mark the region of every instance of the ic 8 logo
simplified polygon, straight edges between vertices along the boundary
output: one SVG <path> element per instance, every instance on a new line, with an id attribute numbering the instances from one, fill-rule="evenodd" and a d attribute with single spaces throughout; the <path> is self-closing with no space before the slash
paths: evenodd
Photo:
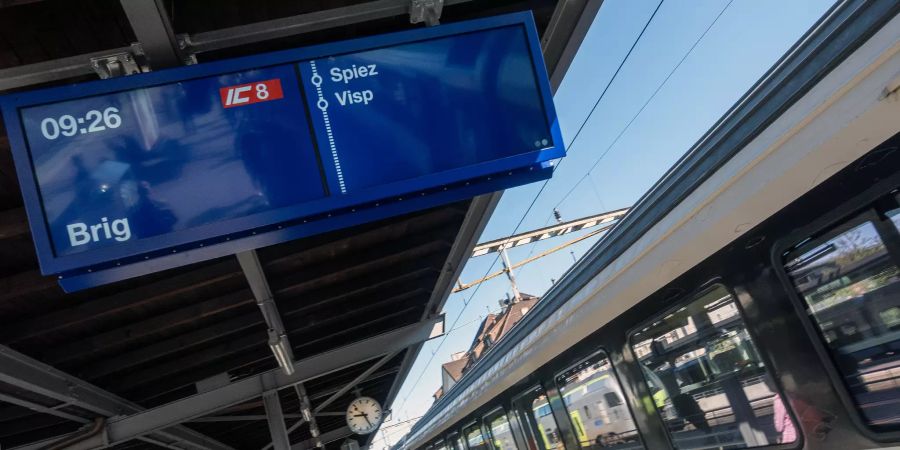
<path id="1" fill-rule="evenodd" d="M 283 98 L 283 94 L 280 79 L 271 79 L 257 82 L 220 88 L 220 95 L 223 107 L 228 108 L 275 100 Z"/>

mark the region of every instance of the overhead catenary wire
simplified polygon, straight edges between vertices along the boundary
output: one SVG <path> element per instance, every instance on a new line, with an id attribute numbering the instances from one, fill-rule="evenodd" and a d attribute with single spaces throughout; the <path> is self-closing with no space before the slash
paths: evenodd
<path id="1" fill-rule="evenodd" d="M 581 183 L 588 179 L 593 171 L 627 131 L 635 121 L 657 95 L 678 69 L 691 54 L 731 5 L 734 0 L 729 0 L 714 19 L 693 43 L 675 66 L 671 69 L 667 75 L 634 115 L 630 119 L 613 140 L 595 160 L 587 171 L 566 193 L 558 203 L 553 208 L 557 208 L 568 198 Z"/>
<path id="2" fill-rule="evenodd" d="M 634 50 L 663 4 L 665 0 L 660 0 L 653 12 L 645 23 L 626 54 L 609 80 L 587 115 L 580 125 L 573 138 L 566 147 L 571 151 L 572 146 L 583 130 L 605 95 Z M 428 369 L 435 356 L 449 335 L 449 333 L 445 333 L 432 353 L 398 409 L 402 409 Z M 515 235 L 550 181 L 550 178 L 543 183 L 509 236 Z M 453 329 L 468 306 L 478 293 L 482 284 L 479 284 L 462 307 L 449 328 Z M 500 258 L 499 252 L 482 277 L 489 275 Z M 557 171 L 561 163 L 556 166 Z"/>
<path id="3" fill-rule="evenodd" d="M 590 181 L 595 194 L 601 203 L 599 191 L 592 177 L 593 171 L 607 154 L 618 142 L 666 84 L 669 80 L 696 48 L 731 5 L 734 0 L 729 0 L 716 16 L 698 37 L 672 69 L 669 72 L 639 109 L 630 119 L 606 148 L 592 164 L 592 165 L 586 172 L 563 196 L 554 206 L 552 210 L 557 210 L 569 197 L 578 187 L 582 183 L 586 180 Z M 532 244 L 526 259 L 530 258 L 537 246 Z M 553 215 L 549 213 L 545 226 L 553 220 Z M 572 142 L 573 143 L 580 133 L 576 133 L 576 135 Z"/>

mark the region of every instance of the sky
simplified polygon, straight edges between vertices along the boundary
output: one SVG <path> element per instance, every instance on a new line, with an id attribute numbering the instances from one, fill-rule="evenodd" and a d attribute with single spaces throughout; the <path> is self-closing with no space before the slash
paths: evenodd
<path id="1" fill-rule="evenodd" d="M 664 0 L 605 94 L 601 95 L 660 1 L 656 0 L 605 0 L 553 99 L 568 153 L 544 188 L 538 183 L 506 190 L 479 242 L 509 236 L 521 222 L 518 233 L 551 224 L 553 207 L 557 207 L 564 221 L 630 206 L 758 80 L 834 2 L 825 0 Z M 378 433 L 371 447 L 379 450 L 395 443 L 433 403 L 432 395 L 440 385 L 440 367 L 454 353 L 467 350 L 481 318 L 500 309 L 499 302 L 511 291 L 506 277 L 499 277 L 466 291 L 450 295 L 445 307 L 447 335 L 426 342 L 390 410 L 393 414 Z M 540 296 L 599 238 L 595 236 L 516 270 L 519 291 Z M 496 253 L 468 260 L 460 280 L 466 284 L 500 268 Z M 509 250 L 513 264 L 583 234 L 576 233 Z M 705 36 L 691 49 L 708 28 Z"/>

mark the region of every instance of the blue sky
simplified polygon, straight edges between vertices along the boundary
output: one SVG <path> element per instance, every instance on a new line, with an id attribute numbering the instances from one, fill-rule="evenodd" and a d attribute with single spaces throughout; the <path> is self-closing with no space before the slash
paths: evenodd
<path id="1" fill-rule="evenodd" d="M 565 221 L 631 205 L 733 105 L 833 3 L 829 0 L 713 0 L 665 0 L 653 20 L 574 143 L 570 143 L 656 6 L 657 0 L 605 0 L 554 99 L 568 153 L 527 216 L 525 212 L 541 187 L 540 183 L 507 190 L 480 239 L 484 241 L 510 235 L 524 214 L 520 232 L 550 224 L 553 207 L 557 206 Z M 384 435 L 390 444 L 403 435 L 407 426 L 389 426 L 422 415 L 432 403 L 432 395 L 440 384 L 439 366 L 453 353 L 467 350 L 479 322 L 489 311 L 498 311 L 498 302 L 510 289 L 505 277 L 498 277 L 474 289 L 451 295 L 446 304 L 447 328 L 460 316 L 450 335 L 426 343 L 393 405 L 393 420 L 385 424 Z M 566 249 L 524 267 L 517 272 L 520 291 L 540 296 L 572 265 L 573 257 Z M 469 260 L 460 279 L 464 282 L 475 280 L 500 267 L 494 254 Z M 721 17 L 617 142 L 609 147 L 673 68 L 721 12 Z M 576 234 L 510 250 L 512 263 L 573 238 Z M 579 258 L 595 241 L 593 237 L 569 248 Z M 576 188 L 576 184 L 608 148 L 596 168 Z M 373 448 L 385 446 L 381 431 Z"/>

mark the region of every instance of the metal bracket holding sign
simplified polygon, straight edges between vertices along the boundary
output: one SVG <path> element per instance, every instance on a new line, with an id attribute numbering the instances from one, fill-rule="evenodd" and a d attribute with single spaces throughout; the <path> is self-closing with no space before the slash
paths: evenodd
<path id="1" fill-rule="evenodd" d="M 71 291 L 411 212 L 551 177 L 553 160 L 565 155 L 533 19 L 527 12 L 396 33 L 4 96 L 0 100 L 42 272 L 59 276 L 64 289 Z M 129 62 L 117 57 L 110 64 Z"/>
<path id="2" fill-rule="evenodd" d="M 439 24 L 439 20 L 441 16 L 443 7 L 443 0 L 411 0 L 410 11 L 410 23 L 414 24 L 423 22 L 430 26 L 434 26 Z"/>
<path id="3" fill-rule="evenodd" d="M 100 79 L 107 79 L 122 76 L 127 76 L 149 71 L 140 44 L 132 44 L 131 51 L 125 52 L 121 52 L 103 56 L 91 58 L 91 66 Z"/>

